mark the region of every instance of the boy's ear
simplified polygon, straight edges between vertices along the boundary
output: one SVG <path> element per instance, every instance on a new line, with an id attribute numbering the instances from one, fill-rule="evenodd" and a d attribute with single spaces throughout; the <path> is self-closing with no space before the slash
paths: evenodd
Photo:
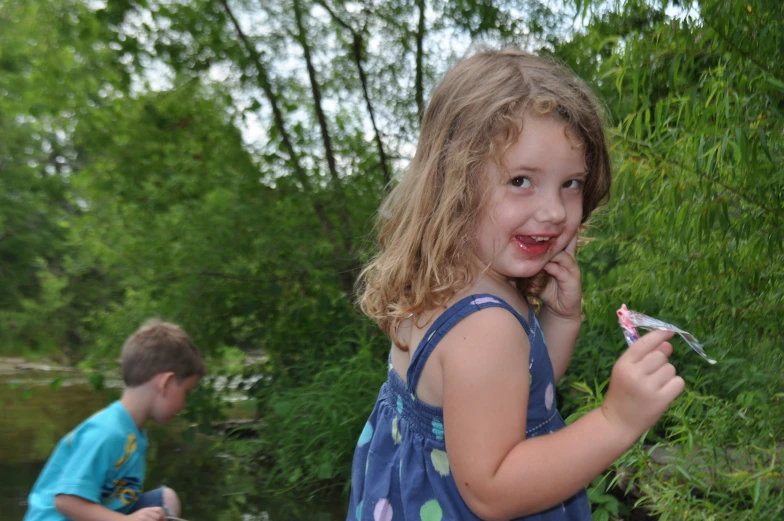
<path id="1" fill-rule="evenodd" d="M 174 372 L 164 372 L 157 375 L 157 382 L 156 389 L 160 392 L 164 394 L 170 382 L 174 380 L 175 374 Z"/>

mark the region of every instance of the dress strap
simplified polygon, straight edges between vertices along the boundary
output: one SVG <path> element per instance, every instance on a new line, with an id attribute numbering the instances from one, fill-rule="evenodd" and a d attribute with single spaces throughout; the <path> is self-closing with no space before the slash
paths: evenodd
<path id="1" fill-rule="evenodd" d="M 527 335 L 531 336 L 531 327 L 528 320 L 509 304 L 496 296 L 488 294 L 475 294 L 462 299 L 442 313 L 429 328 L 415 351 L 407 372 L 406 384 L 409 392 L 414 395 L 423 369 L 429 357 L 442 338 L 461 320 L 467 316 L 482 309 L 490 307 L 500 307 L 508 310 L 519 320 Z M 533 308 L 528 302 L 529 314 L 533 322 Z"/>

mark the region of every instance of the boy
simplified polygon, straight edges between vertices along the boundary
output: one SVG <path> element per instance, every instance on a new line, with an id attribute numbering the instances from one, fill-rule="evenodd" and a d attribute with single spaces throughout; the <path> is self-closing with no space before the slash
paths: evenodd
<path id="1" fill-rule="evenodd" d="M 148 419 L 164 425 L 184 407 L 186 396 L 206 373 L 204 362 L 186 333 L 176 325 L 154 320 L 146 323 L 127 339 L 122 349 L 121 366 L 125 388 L 120 399 L 82 423 L 60 441 L 37 480 L 28 498 L 28 508 L 24 521 L 165 521 L 168 516 L 178 517 L 180 512 L 179 499 L 173 490 L 163 487 L 141 495 L 145 469 L 145 454 L 148 443 L 143 427 Z"/>

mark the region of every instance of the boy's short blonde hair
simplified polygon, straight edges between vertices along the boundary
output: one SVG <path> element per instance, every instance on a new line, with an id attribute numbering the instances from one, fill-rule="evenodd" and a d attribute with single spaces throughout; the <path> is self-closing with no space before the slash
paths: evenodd
<path id="1" fill-rule="evenodd" d="M 154 319 L 146 322 L 126 340 L 122 348 L 121 361 L 122 378 L 126 386 L 133 387 L 143 385 L 158 374 L 172 371 L 179 382 L 194 376 L 203 377 L 206 373 L 206 367 L 201 356 L 185 331 L 175 324 Z"/>

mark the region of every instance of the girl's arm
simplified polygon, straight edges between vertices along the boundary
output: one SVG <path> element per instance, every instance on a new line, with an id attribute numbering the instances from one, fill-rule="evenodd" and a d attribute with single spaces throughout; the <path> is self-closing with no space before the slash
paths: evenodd
<path id="1" fill-rule="evenodd" d="M 582 296 L 580 270 L 575 258 L 577 239 L 576 235 L 565 250 L 557 254 L 543 269 L 551 276 L 540 296 L 543 305 L 539 318 L 545 338 L 555 377 L 556 384 L 565 373 L 570 363 L 582 322 L 581 302 Z"/>
<path id="2" fill-rule="evenodd" d="M 525 437 L 529 385 L 528 366 L 529 346 L 526 334 L 512 315 L 501 308 L 489 308 L 465 317 L 442 341 L 440 360 L 443 372 L 443 402 L 446 444 L 451 470 L 462 497 L 477 516 L 488 521 L 506 520 L 541 511 L 566 500 L 588 484 L 635 442 L 644 431 L 654 424 L 684 387 L 683 379 L 675 376 L 674 367 L 666 362 L 673 346 L 665 341 L 672 333 L 658 331 L 650 333 L 630 347 L 615 364 L 608 393 L 602 408 L 593 411 L 558 432 L 529 439 Z"/>

